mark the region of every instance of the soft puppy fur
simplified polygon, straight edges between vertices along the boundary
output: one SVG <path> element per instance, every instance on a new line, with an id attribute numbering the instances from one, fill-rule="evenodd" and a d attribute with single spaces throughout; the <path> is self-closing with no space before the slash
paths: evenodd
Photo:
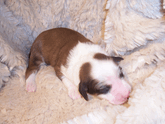
<path id="1" fill-rule="evenodd" d="M 123 71 L 122 73 L 122 68 L 117 65 L 123 59 L 120 57 L 114 57 L 108 56 L 106 52 L 98 45 L 94 44 L 89 40 L 79 33 L 70 29 L 64 28 L 56 28 L 45 31 L 38 36 L 32 45 L 29 57 L 29 64 L 25 74 L 26 84 L 26 89 L 28 92 L 32 92 L 36 91 L 37 87 L 35 81 L 35 77 L 37 72 L 42 64 L 45 64 L 53 66 L 57 76 L 60 80 L 64 83 L 68 90 L 68 95 L 73 99 L 77 99 L 82 95 L 88 101 L 88 97 L 87 93 L 103 98 L 107 99 L 110 103 L 117 104 L 121 104 L 127 101 L 129 94 L 131 91 L 131 87 L 128 82 L 125 81 Z"/>

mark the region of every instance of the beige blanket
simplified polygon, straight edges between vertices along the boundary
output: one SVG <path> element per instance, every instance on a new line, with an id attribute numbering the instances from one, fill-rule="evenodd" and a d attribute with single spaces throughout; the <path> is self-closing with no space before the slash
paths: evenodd
<path id="1" fill-rule="evenodd" d="M 0 90 L 0 123 L 5 124 L 76 124 L 161 124 L 165 123 L 165 83 L 164 72 L 165 68 L 164 64 L 165 60 L 165 28 L 163 14 L 163 4 L 158 0 L 87 0 L 59 0 L 28 0 L 24 1 L 18 0 L 1 0 L 0 3 Z M 29 51 L 32 43 L 39 33 L 43 31 L 55 27 L 67 27 L 78 31 L 94 42 L 100 44 L 111 55 L 123 55 L 124 59 L 125 60 L 120 63 L 128 79 L 132 85 L 133 91 L 127 104 L 121 105 L 113 105 L 104 100 L 91 97 L 90 101 L 86 101 L 82 98 L 75 100 L 70 99 L 67 94 L 67 90 L 60 80 L 56 76 L 52 67 L 48 66 L 42 67 L 36 77 L 37 88 L 37 92 L 33 93 L 27 93 L 25 90 L 25 84 L 24 75 L 27 64 Z"/>

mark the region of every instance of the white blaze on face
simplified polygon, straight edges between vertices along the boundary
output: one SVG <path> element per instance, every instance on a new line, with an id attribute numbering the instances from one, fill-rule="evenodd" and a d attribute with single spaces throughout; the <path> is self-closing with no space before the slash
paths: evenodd
<path id="1" fill-rule="evenodd" d="M 95 79 L 99 80 L 101 82 L 105 82 L 105 80 L 106 80 L 108 76 L 116 76 L 118 72 L 118 66 L 116 66 L 114 62 L 110 60 L 100 60 L 102 61 L 98 60 L 93 60 L 91 63 L 92 67 L 91 76 Z"/>
<path id="2" fill-rule="evenodd" d="M 122 104 L 127 101 L 127 97 L 128 98 L 131 91 L 131 87 L 124 79 L 119 77 L 119 69 L 118 67 L 113 61 L 109 60 L 105 60 L 97 62 L 97 60 L 96 59 L 93 63 L 92 61 L 92 77 L 100 81 L 100 85 L 103 84 L 105 85 L 106 84 L 110 85 L 111 87 L 110 91 L 106 94 L 100 94 L 99 97 L 106 99 L 111 103 L 114 104 Z"/>

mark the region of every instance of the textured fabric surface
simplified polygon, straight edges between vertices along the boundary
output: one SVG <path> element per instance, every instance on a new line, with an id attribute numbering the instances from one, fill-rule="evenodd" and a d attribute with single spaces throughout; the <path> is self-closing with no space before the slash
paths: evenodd
<path id="1" fill-rule="evenodd" d="M 161 42 L 164 38 L 165 26 L 163 18 L 162 20 L 163 14 L 161 11 L 161 4 L 159 0 L 153 0 L 155 1 L 149 0 L 118 0 L 120 1 L 113 0 L 109 0 L 107 6 L 108 11 L 107 14 L 106 18 L 105 23 L 104 43 L 106 44 L 106 49 L 109 53 L 113 55 L 116 54 L 120 55 L 124 55 L 128 52 L 132 52 L 134 49 L 141 48 L 141 46 L 146 46 L 148 43 L 153 42 Z"/>
<path id="2" fill-rule="evenodd" d="M 163 104 L 165 99 L 165 81 L 164 76 L 165 64 L 165 22 L 162 11 L 163 3 L 159 0 L 78 0 L 7 0 L 1 0 L 0 3 L 0 89 L 0 123 L 5 124 L 63 124 L 149 124 L 165 124 L 165 104 Z M 36 77 L 37 88 L 37 92 L 33 93 L 27 93 L 25 90 L 25 79 L 24 75 L 28 60 L 28 53 L 33 42 L 37 35 L 43 31 L 55 27 L 67 27 L 75 30 L 81 33 L 91 40 L 96 43 L 100 43 L 110 55 L 124 55 L 124 60 L 120 63 L 128 80 L 133 87 L 133 91 L 127 104 L 121 105 L 112 105 L 105 100 L 101 100 L 90 96 L 90 101 L 86 101 L 82 98 L 75 100 L 70 99 L 67 94 L 67 90 L 61 81 L 56 76 L 52 67 L 48 66 L 43 66 L 40 70 Z"/>

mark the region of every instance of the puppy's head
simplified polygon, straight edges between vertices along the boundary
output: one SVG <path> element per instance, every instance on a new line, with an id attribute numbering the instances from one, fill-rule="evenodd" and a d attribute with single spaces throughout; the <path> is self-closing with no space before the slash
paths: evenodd
<path id="1" fill-rule="evenodd" d="M 107 56 L 103 54 L 99 53 L 95 54 L 92 61 L 85 63 L 81 66 L 80 72 L 80 76 L 79 91 L 82 96 L 87 100 L 88 100 L 88 96 L 87 93 L 94 95 L 98 95 L 97 96 L 108 100 L 110 103 L 115 104 L 122 104 L 126 102 L 128 98 L 131 91 L 131 86 L 125 81 L 123 71 L 122 73 L 122 68 L 118 66 L 118 63 L 124 58 L 118 57 L 113 57 Z"/>

